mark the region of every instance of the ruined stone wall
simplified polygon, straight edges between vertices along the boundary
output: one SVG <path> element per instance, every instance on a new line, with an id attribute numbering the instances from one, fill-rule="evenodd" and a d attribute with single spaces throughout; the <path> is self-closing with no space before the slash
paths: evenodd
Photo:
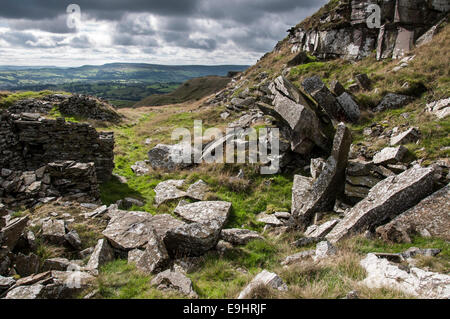
<path id="1" fill-rule="evenodd" d="M 101 183 L 110 179 L 114 165 L 114 137 L 112 133 L 99 133 L 91 126 L 87 124 L 73 123 L 66 122 L 62 119 L 53 120 L 41 118 L 29 117 L 25 114 L 15 115 L 6 112 L 0 115 L 0 168 L 24 171 L 36 170 L 46 164 L 61 160 L 70 160 L 85 163 L 94 162 L 98 179 Z"/>

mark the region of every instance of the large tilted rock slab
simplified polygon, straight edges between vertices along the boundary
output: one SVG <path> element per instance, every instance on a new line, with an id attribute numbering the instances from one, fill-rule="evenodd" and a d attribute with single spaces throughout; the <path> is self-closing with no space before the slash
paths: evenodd
<path id="1" fill-rule="evenodd" d="M 133 251 L 129 253 L 129 260 L 133 261 L 138 269 L 148 274 L 157 273 L 163 270 L 168 264 L 170 260 L 167 250 L 164 244 L 157 235 L 156 232 L 154 232 L 148 242 L 145 250 L 141 252 Z"/>
<path id="2" fill-rule="evenodd" d="M 397 289 L 405 293 L 419 298 L 432 299 L 450 299 L 450 276 L 426 271 L 418 268 L 411 268 L 408 272 L 391 263 L 386 259 L 379 258 L 373 254 L 368 254 L 366 258 L 361 261 L 361 266 L 366 270 L 368 277 L 362 282 L 367 286 L 374 289 L 383 288 Z"/>
<path id="3" fill-rule="evenodd" d="M 224 226 L 229 216 L 231 208 L 231 203 L 222 201 L 206 201 L 202 202 L 198 202 L 190 204 L 182 205 L 177 207 L 174 212 L 176 214 L 186 221 L 192 223 L 198 223 L 206 226 L 210 228 L 215 231 L 219 230 L 220 231 Z"/>
<path id="4" fill-rule="evenodd" d="M 288 289 L 287 285 L 283 281 L 277 274 L 271 272 L 264 270 L 256 276 L 243 290 L 238 297 L 238 299 L 252 299 L 254 293 L 257 288 L 261 287 L 265 287 L 282 291 L 287 291 Z"/>
<path id="5" fill-rule="evenodd" d="M 13 219 L 4 227 L 2 231 L 3 233 L 3 240 L 2 245 L 8 247 L 9 250 L 13 250 L 19 239 L 27 224 L 29 220 L 29 216 L 25 216 L 25 217 Z"/>
<path id="6" fill-rule="evenodd" d="M 349 152 L 352 140 L 351 134 L 348 128 L 342 123 L 338 125 L 333 145 L 332 153 L 325 164 L 325 166 L 318 179 L 313 182 L 310 187 L 308 180 L 302 177 L 295 177 L 294 182 L 292 202 L 292 211 L 299 227 L 304 229 L 309 226 L 315 213 L 320 212 L 332 211 L 337 197 L 342 196 L 344 192 L 345 180 L 345 173 L 347 165 Z"/>
<path id="7" fill-rule="evenodd" d="M 114 247 L 125 251 L 132 250 L 136 248 L 143 248 L 151 237 L 153 230 L 151 223 L 152 215 L 145 212 L 130 212 L 118 211 L 114 213 L 112 218 L 107 227 L 103 232 L 103 234 Z"/>
<path id="8" fill-rule="evenodd" d="M 114 260 L 115 256 L 113 248 L 110 245 L 106 239 L 100 239 L 97 244 L 90 258 L 86 267 L 87 269 L 95 272 L 99 270 L 101 266 L 109 262 Z"/>
<path id="9" fill-rule="evenodd" d="M 296 87 L 284 77 L 280 75 L 269 87 L 274 98 L 272 103 L 273 107 L 267 104 L 259 103 L 258 106 L 263 113 L 274 117 L 282 124 L 290 130 L 291 150 L 300 154 L 308 154 L 315 145 L 325 150 L 328 148 L 327 139 L 321 131 L 320 123 L 319 119 L 314 111 L 314 107 Z"/>
<path id="10" fill-rule="evenodd" d="M 322 81 L 318 75 L 308 78 L 303 81 L 302 85 L 306 92 L 310 94 L 313 99 L 325 110 L 330 117 L 339 120 L 341 120 L 343 116 L 343 111 L 341 106 L 338 102 L 336 98 L 326 86 Z"/>
<path id="11" fill-rule="evenodd" d="M 421 201 L 420 203 L 397 217 L 388 224 L 377 229 L 377 233 L 385 240 L 396 242 L 411 242 L 411 235 L 419 234 L 425 237 L 429 236 L 442 238 L 449 241 L 450 239 L 450 185 L 447 186 Z"/>
<path id="12" fill-rule="evenodd" d="M 414 167 L 397 176 L 388 177 L 373 187 L 366 198 L 351 209 L 344 219 L 325 237 L 332 242 L 337 242 L 351 235 L 361 233 L 367 230 L 373 230 L 384 222 L 389 220 L 402 213 L 416 204 L 425 197 L 432 193 L 433 185 L 433 168 L 426 168 Z"/>

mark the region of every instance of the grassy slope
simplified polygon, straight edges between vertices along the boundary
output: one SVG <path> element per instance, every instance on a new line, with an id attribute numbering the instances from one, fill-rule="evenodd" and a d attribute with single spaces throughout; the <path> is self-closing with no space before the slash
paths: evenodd
<path id="1" fill-rule="evenodd" d="M 155 94 L 150 96 L 135 104 L 135 107 L 148 106 L 157 106 L 180 103 L 190 101 L 199 100 L 204 97 L 208 96 L 221 90 L 229 83 L 231 79 L 226 77 L 210 76 L 208 77 L 197 78 L 188 81 L 179 86 L 175 91 L 164 95 Z"/>

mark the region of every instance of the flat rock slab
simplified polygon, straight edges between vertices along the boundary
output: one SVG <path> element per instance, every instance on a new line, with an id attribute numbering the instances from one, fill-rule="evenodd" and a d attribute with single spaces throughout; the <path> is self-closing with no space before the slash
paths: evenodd
<path id="1" fill-rule="evenodd" d="M 377 234 L 381 236 L 384 240 L 396 242 L 411 242 L 411 235 L 420 234 L 425 237 L 438 237 L 450 241 L 450 185 L 447 186 L 421 201 L 420 203 L 397 217 L 388 224 L 377 229 Z"/>
<path id="2" fill-rule="evenodd" d="M 408 151 L 404 146 L 399 146 L 397 147 L 391 147 L 385 148 L 381 151 L 376 154 L 375 155 L 373 159 L 374 164 L 388 165 L 389 164 L 395 164 L 402 161 L 404 157 Z"/>
<path id="3" fill-rule="evenodd" d="M 187 196 L 193 199 L 202 201 L 206 199 L 207 194 L 209 191 L 209 186 L 202 180 L 200 180 L 190 186 L 187 191 Z"/>
<path id="4" fill-rule="evenodd" d="M 224 226 L 229 216 L 231 209 L 231 203 L 222 201 L 204 201 L 185 205 L 179 206 L 175 209 L 174 213 L 181 217 L 184 220 L 191 223 L 198 223 L 206 226 L 215 231 L 219 230 L 220 231 Z"/>
<path id="5" fill-rule="evenodd" d="M 154 190 L 156 194 L 155 198 L 155 202 L 157 206 L 169 201 L 185 197 L 187 196 L 187 193 L 179 189 L 181 187 L 184 185 L 184 180 L 170 180 L 159 183 Z"/>
<path id="6" fill-rule="evenodd" d="M 277 218 L 274 214 L 270 215 L 264 212 L 259 214 L 256 217 L 257 222 L 259 222 L 263 223 L 267 225 L 278 227 L 279 226 L 283 226 L 284 224 L 281 220 Z"/>
<path id="7" fill-rule="evenodd" d="M 361 266 L 366 270 L 368 277 L 362 282 L 368 287 L 374 289 L 385 288 L 396 289 L 408 294 L 419 298 L 432 299 L 450 299 L 450 276 L 426 271 L 418 268 L 411 268 L 409 272 L 401 269 L 398 266 L 391 263 L 386 259 L 382 259 L 373 254 L 368 254 L 366 258 L 361 261 Z"/>
<path id="8" fill-rule="evenodd" d="M 245 229 L 223 229 L 220 238 L 227 242 L 228 242 L 234 245 L 245 245 L 251 241 L 256 240 L 264 240 L 264 239 L 258 232 Z"/>
<path id="9" fill-rule="evenodd" d="M 262 286 L 265 287 L 282 291 L 287 291 L 288 289 L 287 285 L 283 281 L 277 274 L 264 270 L 256 276 L 243 290 L 238 297 L 238 299 L 251 299 L 256 289 Z"/>
<path id="10" fill-rule="evenodd" d="M 151 282 L 151 285 L 155 286 L 159 289 L 165 291 L 166 290 L 177 292 L 190 298 L 198 298 L 198 294 L 194 291 L 192 281 L 182 273 L 175 271 L 167 270 L 157 275 Z"/>
<path id="11" fill-rule="evenodd" d="M 164 242 L 169 253 L 172 258 L 181 258 L 187 256 L 200 256 L 215 247 L 219 239 L 220 229 L 214 230 L 204 225 L 197 223 L 191 223 L 169 230 L 164 238 Z"/>
<path id="12" fill-rule="evenodd" d="M 433 168 L 426 168 L 415 167 L 397 176 L 388 177 L 373 187 L 366 198 L 353 207 L 326 237 L 330 242 L 337 242 L 351 235 L 358 234 L 370 229 L 374 229 L 385 221 L 391 219 L 417 204 L 422 199 L 432 193 L 433 183 Z"/>
<path id="13" fill-rule="evenodd" d="M 145 212 L 135 212 L 117 211 L 113 216 L 103 234 L 114 247 L 126 251 L 144 247 L 147 243 L 153 232 L 152 224 L 151 223 L 152 215 Z"/>

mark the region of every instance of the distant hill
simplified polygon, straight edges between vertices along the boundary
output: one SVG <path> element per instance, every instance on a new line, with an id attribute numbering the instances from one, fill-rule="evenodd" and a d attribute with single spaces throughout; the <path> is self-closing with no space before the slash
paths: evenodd
<path id="1" fill-rule="evenodd" d="M 21 91 L 40 91 L 45 90 L 64 91 L 74 93 L 94 95 L 110 101 L 117 106 L 130 106 L 153 94 L 163 94 L 171 92 L 180 84 L 190 79 L 212 75 L 217 76 L 226 76 L 229 71 L 244 71 L 248 66 L 236 65 L 204 66 L 200 65 L 170 66 L 166 65 L 121 63 L 113 63 L 99 66 L 88 65 L 74 68 L 51 67 L 30 67 L 0 66 L 0 90 Z"/>
<path id="2" fill-rule="evenodd" d="M 152 95 L 135 104 L 135 107 L 146 106 L 158 106 L 172 104 L 182 103 L 187 101 L 198 100 L 221 90 L 232 80 L 228 77 L 212 76 L 197 78 L 189 80 L 181 85 L 174 91 L 168 94 L 161 95 L 159 94 Z"/>

